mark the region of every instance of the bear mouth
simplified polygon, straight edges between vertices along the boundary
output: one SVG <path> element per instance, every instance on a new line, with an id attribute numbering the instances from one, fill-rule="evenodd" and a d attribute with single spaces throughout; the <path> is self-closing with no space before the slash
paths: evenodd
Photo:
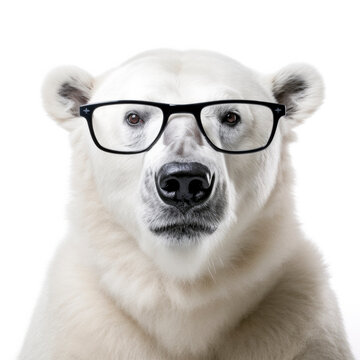
<path id="1" fill-rule="evenodd" d="M 192 222 L 193 223 L 182 223 L 170 224 L 158 227 L 150 227 L 151 232 L 158 236 L 163 236 L 169 239 L 176 240 L 181 240 L 185 238 L 193 240 L 202 236 L 203 235 L 210 235 L 216 231 L 217 226 L 214 226 Z"/>

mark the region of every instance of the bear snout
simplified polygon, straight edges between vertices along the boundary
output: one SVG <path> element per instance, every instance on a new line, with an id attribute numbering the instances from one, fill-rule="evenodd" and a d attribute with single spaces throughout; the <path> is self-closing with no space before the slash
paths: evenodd
<path id="1" fill-rule="evenodd" d="M 172 162 L 166 164 L 161 167 L 155 177 L 156 188 L 160 197 L 164 203 L 175 207 L 183 213 L 196 206 L 204 203 L 211 195 L 213 188 L 215 175 L 213 175 L 208 167 L 202 164 L 195 162 L 182 163 L 178 162 Z"/>

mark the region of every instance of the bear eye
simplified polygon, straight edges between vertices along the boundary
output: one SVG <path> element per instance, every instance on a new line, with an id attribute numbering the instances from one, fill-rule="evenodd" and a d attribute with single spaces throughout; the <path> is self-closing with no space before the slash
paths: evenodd
<path id="1" fill-rule="evenodd" d="M 240 116 L 237 114 L 233 112 L 229 112 L 224 115 L 226 116 L 223 116 L 222 122 L 227 124 L 228 125 L 233 126 L 240 122 Z"/>
<path id="2" fill-rule="evenodd" d="M 128 124 L 132 126 L 137 125 L 141 123 L 144 123 L 143 119 L 137 114 L 135 113 L 131 113 L 127 115 L 126 120 Z"/>

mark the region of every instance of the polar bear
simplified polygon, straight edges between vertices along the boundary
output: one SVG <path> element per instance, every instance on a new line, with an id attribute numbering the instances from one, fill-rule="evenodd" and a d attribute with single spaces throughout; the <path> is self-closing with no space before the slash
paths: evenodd
<path id="1" fill-rule="evenodd" d="M 141 54 L 97 78 L 76 67 L 62 67 L 51 72 L 44 83 L 43 96 L 46 110 L 60 125 L 69 131 L 72 149 L 72 199 L 68 210 L 69 230 L 52 263 L 19 358 L 23 360 L 77 359 L 81 360 L 160 359 L 327 360 L 353 359 L 343 328 L 341 317 L 319 251 L 305 237 L 294 214 L 294 202 L 292 194 L 293 174 L 288 148 L 294 137 L 293 129 L 318 108 L 323 98 L 323 83 L 316 70 L 306 64 L 292 64 L 270 76 L 257 73 L 229 58 L 212 52 L 156 50 Z"/>

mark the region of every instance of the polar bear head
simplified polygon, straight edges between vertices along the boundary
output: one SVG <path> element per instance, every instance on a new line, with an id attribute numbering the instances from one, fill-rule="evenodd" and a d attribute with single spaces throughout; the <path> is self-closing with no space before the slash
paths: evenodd
<path id="1" fill-rule="evenodd" d="M 207 271 L 210 263 L 214 268 L 224 265 L 244 242 L 246 230 L 265 217 L 275 217 L 289 199 L 287 145 L 292 138 L 292 129 L 318 108 L 323 96 L 323 88 L 320 76 L 312 67 L 302 64 L 289 65 L 270 77 L 259 74 L 231 59 L 214 53 L 197 51 L 183 52 L 162 50 L 144 53 L 97 78 L 76 67 L 64 67 L 56 69 L 48 75 L 43 88 L 45 108 L 54 119 L 71 133 L 74 156 L 83 167 L 74 169 L 83 188 L 89 187 L 88 181 L 94 183 L 98 201 L 116 224 L 125 230 L 137 245 L 162 271 L 180 278 L 194 278 Z"/>

